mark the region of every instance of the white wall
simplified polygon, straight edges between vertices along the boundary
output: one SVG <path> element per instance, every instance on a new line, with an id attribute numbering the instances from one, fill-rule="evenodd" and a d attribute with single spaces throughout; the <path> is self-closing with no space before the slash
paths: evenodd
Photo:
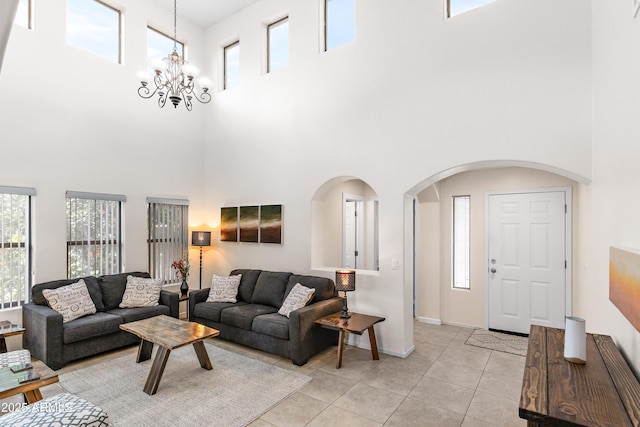
<path id="1" fill-rule="evenodd" d="M 0 185 L 35 187 L 37 191 L 34 201 L 34 275 L 36 283 L 66 277 L 65 190 L 123 194 L 127 196 L 124 213 L 125 271 L 148 270 L 147 253 L 146 196 L 185 196 L 191 201 L 190 220 L 195 226 L 204 221 L 202 208 L 203 194 L 204 108 L 197 104 L 189 114 L 182 105 L 177 111 L 171 105 L 159 110 L 156 100 L 144 100 L 137 95 L 137 71 L 146 69 L 146 27 L 149 23 L 173 33 L 173 15 L 148 0 L 119 0 L 125 12 L 124 30 L 125 36 L 125 64 L 116 64 L 66 44 L 66 0 L 36 1 L 35 31 L 14 25 L 7 48 L 0 80 L 0 108 L 1 150 Z M 195 63 L 203 63 L 203 31 L 186 21 L 178 20 L 178 32 L 189 44 L 190 59 Z M 191 282 L 197 283 L 198 275 L 196 270 Z M 197 259 L 197 251 L 191 251 L 192 260 Z M 20 318 L 19 310 L 14 316 Z"/>
<path id="2" fill-rule="evenodd" d="M 206 49 L 214 54 L 208 66 L 219 72 L 221 46 L 240 38 L 241 85 L 216 94 L 206 118 L 206 160 L 212 167 L 205 172 L 208 223 L 219 224 L 219 206 L 243 204 L 282 203 L 285 207 L 284 245 L 277 246 L 220 243 L 220 252 L 210 259 L 219 273 L 238 266 L 317 273 L 332 277 L 333 271 L 311 270 L 311 199 L 320 186 L 335 177 L 354 176 L 368 183 L 378 193 L 380 206 L 380 273 L 358 276 L 358 290 L 349 295 L 350 309 L 387 317 L 380 327 L 380 348 L 393 354 L 406 354 L 412 346 L 410 266 L 410 217 L 405 210 L 405 193 L 417 194 L 438 173 L 464 164 L 494 160 L 538 163 L 574 176 L 591 177 L 591 107 L 590 4 L 581 0 L 501 0 L 451 19 L 444 19 L 443 0 L 357 1 L 357 41 L 328 52 L 320 52 L 320 1 L 262 0 L 206 31 Z M 267 75 L 260 73 L 265 23 L 284 12 L 290 13 L 290 66 Z M 399 269 L 392 270 L 392 260 L 400 260 Z"/>
<path id="3" fill-rule="evenodd" d="M 592 284 L 590 291 L 581 294 L 576 305 L 577 315 L 585 317 L 587 329 L 611 335 L 635 367 L 636 373 L 640 373 L 640 335 L 608 299 L 608 266 L 610 246 L 625 248 L 640 249 L 640 223 L 638 216 L 640 201 L 637 196 L 640 185 L 640 174 L 638 170 L 638 160 L 640 156 L 640 127 L 637 122 L 640 109 L 640 32 L 640 17 L 633 19 L 633 1 L 593 0 L 593 70 L 594 92 L 593 151 L 593 183 L 587 208 L 590 213 L 587 225 L 590 234 L 582 236 L 591 253 L 585 263 L 579 266 L 580 279 Z"/>

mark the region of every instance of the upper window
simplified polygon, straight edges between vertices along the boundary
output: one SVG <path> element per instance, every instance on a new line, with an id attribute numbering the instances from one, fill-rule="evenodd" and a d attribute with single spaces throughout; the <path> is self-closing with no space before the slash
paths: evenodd
<path id="1" fill-rule="evenodd" d="M 10 187 L 0 187 L 0 308 L 14 307 L 23 304 L 30 294 L 31 284 L 31 197 L 36 194 L 34 189 Z"/>
<path id="2" fill-rule="evenodd" d="M 74 192 L 67 192 L 67 272 L 68 278 L 73 278 L 87 276 L 95 276 L 118 273 L 122 271 L 122 204 L 126 200 L 125 196 L 117 195 Z"/>
<path id="3" fill-rule="evenodd" d="M 355 38 L 355 0 L 325 0 L 325 50 L 332 49 L 353 41 Z"/>
<path id="4" fill-rule="evenodd" d="M 453 266 L 452 270 L 453 276 L 453 288 L 470 289 L 470 196 L 453 196 Z"/>
<path id="5" fill-rule="evenodd" d="M 224 48 L 224 88 L 227 89 L 239 85 L 240 81 L 240 43 L 238 41 L 230 45 L 229 45 Z"/>
<path id="6" fill-rule="evenodd" d="M 32 0 L 20 0 L 18 4 L 18 8 L 14 19 L 14 23 L 26 28 L 32 28 L 31 22 L 32 10 Z"/>
<path id="7" fill-rule="evenodd" d="M 149 271 L 153 278 L 162 278 L 165 283 L 174 283 L 178 281 L 175 270 L 171 266 L 172 262 L 181 259 L 186 259 L 188 250 L 188 200 L 172 200 L 148 198 L 148 258 Z"/>
<path id="8" fill-rule="evenodd" d="M 288 17 L 287 17 L 269 25 L 267 29 L 268 45 L 268 72 L 270 72 L 287 66 L 289 59 L 289 42 Z"/>
<path id="9" fill-rule="evenodd" d="M 105 58 L 117 63 L 121 62 L 120 51 L 120 11 L 96 0 L 67 0 L 67 43 Z"/>
<path id="10" fill-rule="evenodd" d="M 150 27 L 147 27 L 147 63 L 151 71 L 153 70 L 154 61 L 163 59 L 173 52 L 174 46 L 174 40 L 169 36 L 161 32 Z M 175 46 L 178 54 L 184 59 L 184 44 L 176 40 Z"/>
<path id="11" fill-rule="evenodd" d="M 450 17 L 470 10 L 478 7 L 483 6 L 496 0 L 448 0 L 448 16 Z"/>

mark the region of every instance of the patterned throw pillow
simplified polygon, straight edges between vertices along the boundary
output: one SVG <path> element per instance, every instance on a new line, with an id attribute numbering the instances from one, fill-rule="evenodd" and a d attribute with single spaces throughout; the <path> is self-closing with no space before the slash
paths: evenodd
<path id="1" fill-rule="evenodd" d="M 90 296 L 85 282 L 82 279 L 75 283 L 54 289 L 46 289 L 41 292 L 52 309 L 63 315 L 63 323 L 88 315 L 96 313 L 96 308 Z"/>
<path id="2" fill-rule="evenodd" d="M 129 275 L 127 278 L 126 288 L 122 298 L 122 301 L 119 305 L 120 308 L 148 307 L 159 305 L 159 300 L 163 282 L 163 279 L 153 279 L 136 277 Z"/>
<path id="3" fill-rule="evenodd" d="M 206 302 L 226 302 L 237 303 L 237 297 L 238 289 L 242 276 L 241 274 L 230 276 L 219 276 L 214 274 L 212 280 L 212 285 Z"/>
<path id="4" fill-rule="evenodd" d="M 297 283 L 291 290 L 278 312 L 280 314 L 284 316 L 289 317 L 291 312 L 299 309 L 307 305 L 307 304 L 313 297 L 315 292 L 315 288 L 309 288 Z"/>

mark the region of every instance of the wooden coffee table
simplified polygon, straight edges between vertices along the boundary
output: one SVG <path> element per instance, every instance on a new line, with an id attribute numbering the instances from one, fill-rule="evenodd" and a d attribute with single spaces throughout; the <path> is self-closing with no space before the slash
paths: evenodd
<path id="1" fill-rule="evenodd" d="M 337 356 L 336 369 L 341 368 L 344 345 L 344 338 L 349 333 L 353 333 L 361 336 L 366 329 L 368 331 L 372 355 L 372 360 L 379 360 L 379 356 L 374 328 L 374 325 L 385 320 L 383 317 L 373 316 L 352 312 L 350 312 L 351 317 L 343 320 L 340 316 L 343 312 L 337 312 L 321 318 L 314 322 L 324 328 L 339 331 L 339 339 Z"/>
<path id="2" fill-rule="evenodd" d="M 0 321 L 0 353 L 6 353 L 7 351 L 5 336 L 6 337 L 23 334 L 25 332 L 25 328 L 24 328 L 5 320 L 6 321 Z"/>
<path id="3" fill-rule="evenodd" d="M 166 315 L 163 315 L 119 325 L 121 329 L 129 332 L 141 338 L 136 360 L 137 363 L 150 359 L 152 354 L 153 343 L 159 346 L 143 390 L 147 394 L 152 395 L 156 393 L 159 384 L 171 351 L 177 348 L 192 344 L 202 368 L 211 370 L 212 366 L 203 342 L 207 338 L 219 335 L 219 331 L 194 322 L 180 320 Z"/>
<path id="4" fill-rule="evenodd" d="M 7 367 L 0 369 L 0 399 L 23 393 L 29 404 L 42 400 L 42 395 L 40 391 L 41 387 L 58 382 L 58 375 L 41 361 L 37 360 L 32 362 L 33 368 L 30 370 L 14 373 Z M 20 384 L 19 379 L 24 375 L 31 371 L 36 372 L 40 375 L 40 379 Z"/>

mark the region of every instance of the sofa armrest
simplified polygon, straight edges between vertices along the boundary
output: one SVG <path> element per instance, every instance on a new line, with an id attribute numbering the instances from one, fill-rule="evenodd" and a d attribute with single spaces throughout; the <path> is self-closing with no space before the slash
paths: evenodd
<path id="1" fill-rule="evenodd" d="M 289 334 L 290 338 L 291 358 L 294 364 L 300 365 L 305 364 L 310 354 L 316 354 L 316 350 L 326 347 L 326 336 L 334 337 L 338 336 L 334 332 L 326 330 L 321 331 L 321 327 L 314 322 L 324 316 L 340 311 L 343 305 L 343 299 L 339 297 L 334 297 L 329 299 L 317 302 L 290 313 Z M 321 334 L 325 336 L 321 338 Z"/>
<path id="2" fill-rule="evenodd" d="M 42 361 L 53 370 L 60 369 L 63 365 L 63 358 L 62 351 L 64 343 L 63 338 L 63 316 L 59 313 L 47 306 L 30 303 L 26 303 L 22 308 L 23 327 L 26 329 L 23 335 L 23 347 L 31 352 L 32 356 Z"/>
<path id="3" fill-rule="evenodd" d="M 188 313 L 189 319 L 193 319 L 193 312 L 196 304 L 203 302 L 205 302 L 208 297 L 209 292 L 210 288 L 201 289 L 195 290 L 189 292 L 189 302 Z"/>
<path id="4" fill-rule="evenodd" d="M 162 290 L 160 296 L 159 304 L 168 306 L 170 309 L 170 315 L 175 318 L 179 318 L 179 295 L 174 292 Z"/>

